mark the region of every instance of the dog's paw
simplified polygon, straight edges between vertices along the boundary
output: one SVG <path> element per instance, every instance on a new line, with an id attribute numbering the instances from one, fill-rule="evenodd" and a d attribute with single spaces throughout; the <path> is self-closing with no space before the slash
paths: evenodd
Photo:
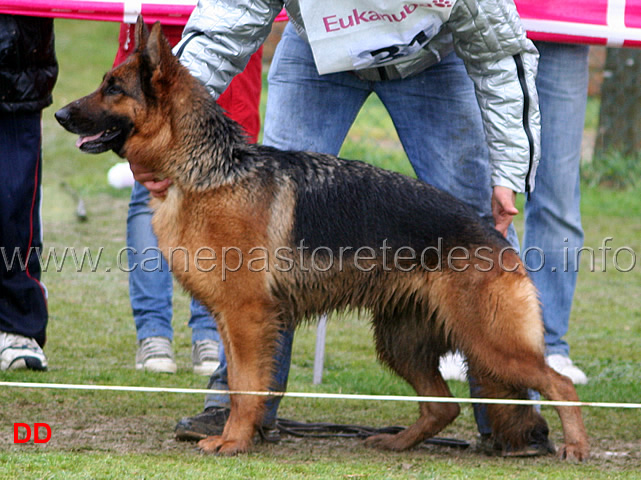
<path id="1" fill-rule="evenodd" d="M 204 453 L 230 456 L 249 451 L 250 443 L 236 440 L 226 440 L 221 436 L 210 436 L 198 442 L 198 446 Z"/>
<path id="2" fill-rule="evenodd" d="M 203 439 L 198 442 L 198 446 L 203 453 L 212 454 L 216 454 L 222 444 L 222 436 L 210 436 Z"/>
<path id="3" fill-rule="evenodd" d="M 365 445 L 368 447 L 380 449 L 384 450 L 388 450 L 399 451 L 404 450 L 409 447 L 399 444 L 400 437 L 396 434 L 381 434 L 377 435 L 371 436 L 365 439 Z"/>
<path id="4" fill-rule="evenodd" d="M 573 444 L 567 444 L 563 445 L 558 449 L 557 453 L 559 457 L 564 460 L 581 462 L 587 460 L 589 456 L 589 447 L 587 444 L 579 443 L 575 443 Z"/>

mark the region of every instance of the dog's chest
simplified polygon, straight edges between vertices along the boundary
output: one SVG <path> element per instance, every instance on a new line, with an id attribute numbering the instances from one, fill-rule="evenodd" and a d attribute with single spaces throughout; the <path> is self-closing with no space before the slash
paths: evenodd
<path id="1" fill-rule="evenodd" d="M 183 197 L 180 191 L 174 187 L 170 187 L 167 196 L 163 199 L 151 199 L 150 206 L 154 212 L 153 214 L 152 225 L 158 240 L 159 247 L 167 257 L 167 248 L 178 246 L 181 242 L 182 232 L 185 230 L 183 225 L 185 218 L 181 213 L 183 201 Z"/>

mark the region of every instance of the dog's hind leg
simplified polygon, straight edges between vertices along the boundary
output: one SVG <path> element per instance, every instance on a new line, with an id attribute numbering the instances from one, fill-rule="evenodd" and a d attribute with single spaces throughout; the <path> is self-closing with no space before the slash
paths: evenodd
<path id="1" fill-rule="evenodd" d="M 539 392 L 547 399 L 555 401 L 579 401 L 571 380 L 558 374 L 547 365 L 544 358 L 543 329 L 536 293 L 532 284 L 526 276 L 505 273 L 487 285 L 483 295 L 475 297 L 477 302 L 474 308 L 490 321 L 478 322 L 477 327 L 473 332 L 474 337 L 458 330 L 459 344 L 467 357 L 471 372 L 480 379 L 488 378 L 497 384 L 492 396 L 508 398 L 523 397 L 525 390 L 529 388 Z M 521 445 L 543 428 L 532 412 L 532 407 L 503 406 L 490 408 L 491 421 L 496 423 L 497 434 L 504 436 L 513 446 Z M 565 445 L 559 448 L 559 455 L 564 458 L 582 460 L 589 455 L 589 446 L 579 407 L 556 407 L 563 426 Z M 459 306 L 450 305 L 452 313 Z"/>
<path id="2" fill-rule="evenodd" d="M 526 398 L 526 388 L 530 388 L 541 393 L 547 400 L 574 402 L 580 400 L 570 379 L 559 374 L 543 363 L 534 368 L 534 365 L 524 365 L 512 374 L 504 368 L 498 375 L 505 380 L 500 383 L 484 381 L 481 391 L 482 395 L 492 398 Z M 541 416 L 532 406 L 516 405 L 488 405 L 488 412 L 494 437 L 503 445 L 518 450 L 527 448 L 545 441 L 548 431 L 547 425 Z M 556 409 L 562 424 L 564 436 L 564 444 L 559 447 L 557 452 L 560 458 L 583 461 L 589 456 L 589 445 L 579 406 L 557 406 Z M 522 384 L 522 387 L 513 387 L 514 383 Z"/>
<path id="3" fill-rule="evenodd" d="M 486 408 L 491 427 L 492 437 L 495 448 L 501 448 L 506 456 L 513 455 L 522 456 L 537 455 L 552 453 L 554 449 L 548 438 L 549 429 L 545 420 L 532 405 L 517 405 L 487 404 Z M 526 388 L 521 388 L 497 382 L 489 377 L 480 377 L 470 366 L 469 374 L 478 386 L 477 394 L 482 398 L 519 399 L 528 399 L 528 392 Z"/>
<path id="4" fill-rule="evenodd" d="M 576 406 L 555 406 L 562 424 L 564 435 L 564 445 L 557 450 L 560 458 L 581 461 L 587 459 L 589 455 L 589 446 L 588 437 L 583 422 L 580 408 Z M 553 401 L 579 402 L 579 398 L 572 382 L 569 378 L 561 375 L 545 364 L 537 377 L 532 378 L 531 388 L 536 389 L 546 398 Z"/>
<path id="5" fill-rule="evenodd" d="M 435 435 L 448 425 L 458 416 L 460 409 L 457 403 L 419 403 L 420 416 L 414 424 L 396 434 L 382 434 L 373 436 L 366 439 L 366 445 L 384 449 L 400 451 L 410 448 Z M 451 392 L 437 370 L 421 379 L 414 378 L 413 381 L 408 380 L 420 396 L 428 396 L 451 397 Z"/>
<path id="6" fill-rule="evenodd" d="M 381 361 L 386 364 L 413 387 L 419 396 L 451 397 L 452 395 L 438 368 L 440 352 L 426 350 L 432 342 L 414 329 L 403 330 L 398 324 L 386 329 L 383 323 L 374 321 L 378 353 Z M 458 416 L 461 407 L 456 403 L 443 403 L 423 402 L 419 404 L 420 416 L 414 424 L 396 434 L 383 434 L 370 437 L 365 441 L 368 446 L 397 451 L 408 449 L 437 434 Z"/>

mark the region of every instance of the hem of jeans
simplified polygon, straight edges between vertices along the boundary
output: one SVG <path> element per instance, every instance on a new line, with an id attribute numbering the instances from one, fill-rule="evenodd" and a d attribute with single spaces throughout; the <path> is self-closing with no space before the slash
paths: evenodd
<path id="1" fill-rule="evenodd" d="M 231 404 L 228 395 L 226 401 L 219 396 L 207 396 L 205 402 L 204 407 L 205 409 L 213 407 L 230 408 Z"/>
<path id="2" fill-rule="evenodd" d="M 201 341 L 207 340 L 211 340 L 220 343 L 220 338 L 218 333 L 215 329 L 207 328 L 199 328 L 197 329 L 192 329 L 191 341 L 192 345 L 196 342 Z"/>
<path id="3" fill-rule="evenodd" d="M 557 348 L 551 348 L 553 349 L 546 348 L 545 354 L 545 358 L 546 357 L 553 355 L 559 355 L 563 356 L 567 358 L 570 358 L 569 351 L 569 349 Z"/>
<path id="4" fill-rule="evenodd" d="M 152 337 L 161 337 L 169 339 L 169 341 L 173 343 L 173 332 L 172 332 L 168 335 L 164 333 L 158 332 L 143 333 L 137 332 L 137 342 L 141 342 L 146 339 Z"/>

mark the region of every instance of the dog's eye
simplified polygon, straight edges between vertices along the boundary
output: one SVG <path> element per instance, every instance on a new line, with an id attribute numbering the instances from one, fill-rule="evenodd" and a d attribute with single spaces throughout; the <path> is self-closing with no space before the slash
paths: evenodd
<path id="1" fill-rule="evenodd" d="M 115 84 L 110 84 L 106 89 L 104 93 L 107 95 L 118 95 L 126 93 L 124 91 L 119 85 Z"/>

